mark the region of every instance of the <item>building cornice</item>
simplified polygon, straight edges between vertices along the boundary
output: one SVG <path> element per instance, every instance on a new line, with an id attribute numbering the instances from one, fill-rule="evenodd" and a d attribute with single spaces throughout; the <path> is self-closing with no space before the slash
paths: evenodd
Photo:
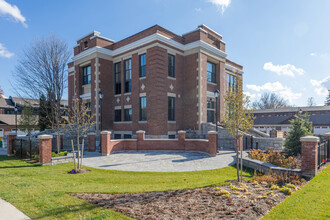
<path id="1" fill-rule="evenodd" d="M 227 54 L 224 52 L 200 40 L 185 45 L 175 41 L 162 35 L 158 33 L 155 33 L 144 38 L 136 41 L 124 46 L 114 50 L 111 50 L 97 46 L 84 51 L 80 53 L 72 58 L 73 61 L 76 61 L 82 58 L 90 55 L 95 53 L 99 53 L 111 56 L 115 56 L 126 52 L 154 41 L 159 41 L 183 51 L 187 51 L 196 48 L 200 47 L 207 51 L 209 51 L 217 55 L 222 58 L 226 58 Z"/>
<path id="2" fill-rule="evenodd" d="M 239 69 L 227 64 L 225 64 L 225 68 L 228 70 L 232 71 L 234 73 L 239 73 L 241 76 L 244 72 L 241 70 L 239 70 Z"/>

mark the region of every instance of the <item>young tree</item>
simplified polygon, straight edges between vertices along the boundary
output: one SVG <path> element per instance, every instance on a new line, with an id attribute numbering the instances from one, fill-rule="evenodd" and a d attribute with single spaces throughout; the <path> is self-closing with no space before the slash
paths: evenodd
<path id="1" fill-rule="evenodd" d="M 71 53 L 65 41 L 60 40 L 56 36 L 52 35 L 51 37 L 38 39 L 28 48 L 24 51 L 23 55 L 19 57 L 17 65 L 14 74 L 16 91 L 20 97 L 28 96 L 29 98 L 38 99 L 43 95 L 48 103 L 50 112 L 45 111 L 48 115 L 47 117 L 50 122 L 50 127 L 55 130 L 58 130 L 63 122 L 60 103 L 67 85 L 67 72 L 66 70 L 68 61 L 71 55 Z M 58 139 L 58 147 L 59 145 L 59 137 Z"/>
<path id="2" fill-rule="evenodd" d="M 95 128 L 95 124 L 94 115 L 90 115 L 90 109 L 88 109 L 84 103 L 79 99 L 73 99 L 73 103 L 71 109 L 69 109 L 69 113 L 67 123 L 64 128 L 67 134 L 76 138 L 76 148 L 78 153 L 77 156 L 77 162 L 76 164 L 75 148 L 73 144 L 73 140 L 71 141 L 72 143 L 72 148 L 74 157 L 74 161 L 75 171 L 78 172 L 82 167 L 83 154 L 84 142 L 83 138 L 87 136 L 87 133 L 91 130 Z M 82 145 L 80 149 L 81 138 L 82 140 Z"/>
<path id="3" fill-rule="evenodd" d="M 288 106 L 287 101 L 282 98 L 274 93 L 264 93 L 261 97 L 259 101 L 256 101 L 252 103 L 252 107 L 256 109 L 274 109 L 286 107 Z"/>
<path id="4" fill-rule="evenodd" d="M 304 114 L 298 112 L 294 119 L 293 118 L 290 122 L 291 124 L 289 133 L 284 144 L 284 149 L 283 153 L 287 156 L 295 156 L 299 154 L 301 154 L 301 145 L 300 138 L 307 135 L 313 135 L 312 130 L 312 123 L 313 122 L 309 121 L 309 116 L 307 112 Z"/>
<path id="5" fill-rule="evenodd" d="M 307 106 L 312 107 L 310 106 L 315 106 L 316 105 L 315 101 L 313 97 L 309 97 L 307 100 Z"/>
<path id="6" fill-rule="evenodd" d="M 253 110 L 248 110 L 249 102 L 249 97 L 243 94 L 242 81 L 239 77 L 237 80 L 237 84 L 236 88 L 229 88 L 224 98 L 227 109 L 224 114 L 224 125 L 227 131 L 235 140 L 235 144 L 237 163 L 236 161 L 237 169 L 237 180 L 242 182 L 242 167 L 243 169 L 242 160 L 242 154 L 243 148 L 238 149 L 239 146 L 237 145 L 241 136 L 242 136 L 242 132 L 246 132 L 253 127 L 254 118 L 253 114 Z M 239 149 L 241 156 L 241 167 L 239 168 Z M 241 179 L 239 173 L 239 169 L 241 170 Z"/>
<path id="7" fill-rule="evenodd" d="M 37 115 L 35 115 L 32 107 L 28 105 L 24 106 L 22 114 L 19 120 L 18 121 L 19 127 L 23 130 L 27 131 L 28 136 L 30 136 L 32 130 L 33 131 L 38 125 L 38 119 Z"/>

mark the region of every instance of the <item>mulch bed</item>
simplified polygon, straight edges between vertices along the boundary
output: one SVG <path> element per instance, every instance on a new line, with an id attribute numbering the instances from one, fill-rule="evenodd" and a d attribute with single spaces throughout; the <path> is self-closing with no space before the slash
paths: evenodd
<path id="1" fill-rule="evenodd" d="M 258 189 L 255 185 L 245 182 L 248 192 L 231 190 L 229 185 L 219 187 L 226 190 L 230 193 L 229 197 L 220 194 L 219 190 L 215 187 L 170 191 L 143 193 L 104 194 L 96 193 L 72 193 L 69 195 L 85 200 L 90 203 L 115 210 L 133 218 L 140 219 L 217 219 L 221 218 L 242 219 L 259 219 L 268 212 L 275 206 L 285 199 L 286 195 L 283 194 L 279 189 L 271 191 L 268 187 L 259 185 Z M 233 185 L 240 187 L 237 183 L 233 182 Z M 268 192 L 267 196 L 264 195 Z"/>

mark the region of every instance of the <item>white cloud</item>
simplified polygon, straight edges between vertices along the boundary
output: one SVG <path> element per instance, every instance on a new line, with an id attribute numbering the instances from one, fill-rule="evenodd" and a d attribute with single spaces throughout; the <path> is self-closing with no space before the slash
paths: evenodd
<path id="1" fill-rule="evenodd" d="M 302 75 L 306 72 L 301 68 L 298 68 L 291 64 L 281 65 L 275 65 L 271 62 L 268 62 L 264 64 L 264 70 L 274 72 L 278 74 L 279 75 L 285 75 L 293 77 L 296 75 L 294 74 Z"/>
<path id="2" fill-rule="evenodd" d="M 314 52 L 310 53 L 310 56 L 316 56 L 316 53 L 312 53 Z"/>
<path id="3" fill-rule="evenodd" d="M 201 12 L 203 10 L 200 8 L 195 8 L 196 13 L 197 12 Z"/>
<path id="4" fill-rule="evenodd" d="M 0 16 L 8 16 L 8 15 L 12 17 L 16 22 L 21 22 L 24 27 L 26 28 L 29 26 L 25 23 L 26 19 L 21 13 L 19 9 L 16 5 L 12 5 L 8 3 L 4 0 L 0 0 Z"/>
<path id="5" fill-rule="evenodd" d="M 323 96 L 326 96 L 328 94 L 328 90 L 330 90 L 330 76 L 328 76 L 321 80 L 310 80 L 311 84 L 316 87 L 318 87 L 313 90 L 317 93 L 316 94 Z"/>
<path id="6" fill-rule="evenodd" d="M 281 97 L 287 100 L 291 103 L 293 102 L 293 100 L 300 98 L 302 94 L 300 93 L 296 93 L 292 92 L 292 89 L 286 86 L 283 86 L 280 82 L 276 81 L 278 82 L 268 82 L 263 85 L 259 86 L 255 85 L 246 85 L 247 88 L 254 91 L 259 92 L 270 92 L 278 94 Z M 257 94 L 258 97 L 261 94 Z"/>
<path id="7" fill-rule="evenodd" d="M 247 91 L 244 91 L 244 94 L 249 97 L 250 97 L 250 100 L 255 98 L 258 96 L 254 93 L 251 93 Z"/>
<path id="8" fill-rule="evenodd" d="M 226 8 L 230 5 L 231 1 L 232 0 L 206 0 L 209 2 L 217 6 L 219 11 L 220 11 L 221 8 L 222 15 L 223 14 Z"/>
<path id="9" fill-rule="evenodd" d="M 9 52 L 6 48 L 5 46 L 4 48 L 4 45 L 0 43 L 0 57 L 10 58 L 15 55 L 13 54 L 15 53 Z"/>

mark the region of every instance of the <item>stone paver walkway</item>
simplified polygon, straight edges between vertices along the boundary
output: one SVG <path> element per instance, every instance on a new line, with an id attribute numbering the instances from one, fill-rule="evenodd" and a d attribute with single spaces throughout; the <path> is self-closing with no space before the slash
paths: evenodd
<path id="1" fill-rule="evenodd" d="M 235 163 L 235 155 L 234 151 L 221 151 L 215 156 L 210 156 L 207 154 L 196 152 L 166 151 L 140 151 L 136 152 L 122 152 L 114 153 L 108 156 L 102 156 L 98 153 L 94 153 L 86 152 L 83 164 L 86 166 L 97 168 L 112 170 L 131 171 L 140 171 L 163 172 L 176 172 L 195 171 L 215 169 L 226 167 Z"/>
<path id="2" fill-rule="evenodd" d="M 0 197 L 0 220 L 30 220 L 30 218 L 20 211 L 15 207 L 9 203 L 4 200 L 3 201 Z"/>

